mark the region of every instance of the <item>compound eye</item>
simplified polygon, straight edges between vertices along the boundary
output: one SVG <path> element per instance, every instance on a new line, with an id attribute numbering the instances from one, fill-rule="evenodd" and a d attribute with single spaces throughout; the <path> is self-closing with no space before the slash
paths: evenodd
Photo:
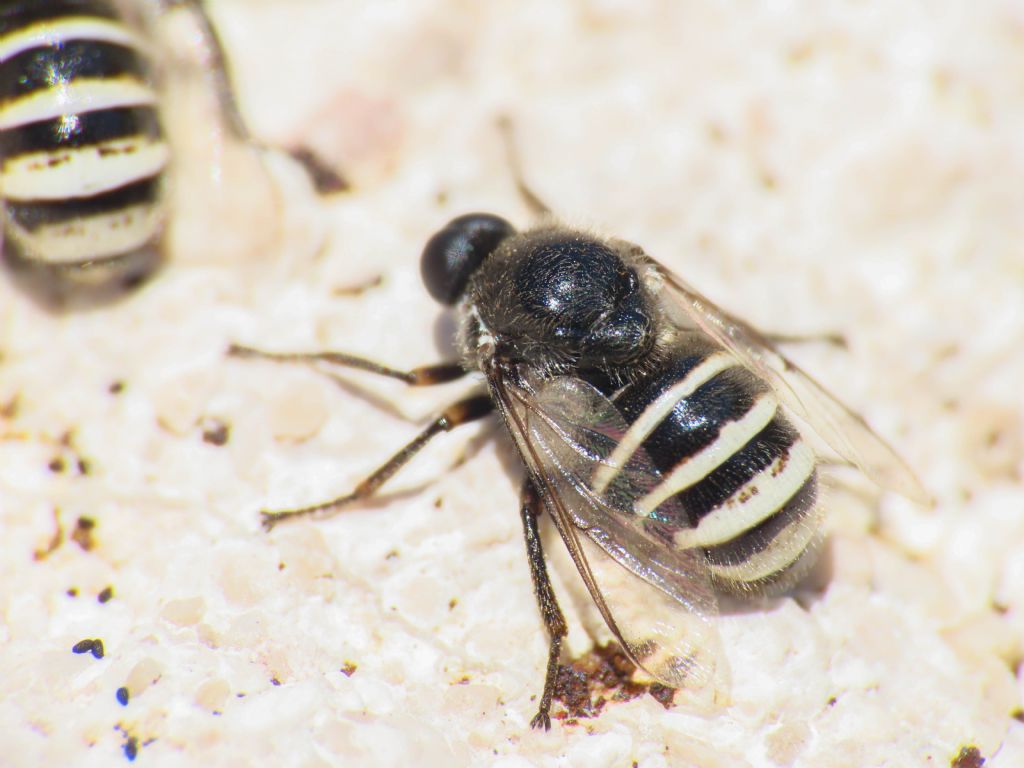
<path id="1" fill-rule="evenodd" d="M 421 277 L 428 291 L 435 300 L 446 305 L 454 305 L 461 296 L 470 277 L 488 255 L 492 253 L 503 240 L 516 232 L 511 224 L 497 215 L 474 213 L 455 218 L 429 240 L 424 249 L 421 259 Z"/>

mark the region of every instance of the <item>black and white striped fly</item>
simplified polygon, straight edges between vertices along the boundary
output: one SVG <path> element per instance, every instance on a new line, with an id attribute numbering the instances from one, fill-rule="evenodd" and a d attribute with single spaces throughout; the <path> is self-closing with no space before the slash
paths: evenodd
<path id="1" fill-rule="evenodd" d="M 120 273 L 144 274 L 156 266 L 165 218 L 166 174 L 171 155 L 161 123 L 151 60 L 137 31 L 126 22 L 117 6 L 103 0 L 9 0 L 0 4 L 0 144 L 4 246 L 5 257 L 13 261 L 42 266 L 74 276 L 101 265 Z"/>
<path id="2" fill-rule="evenodd" d="M 0 195 L 5 259 L 17 269 L 44 272 L 46 278 L 81 286 L 133 285 L 160 265 L 170 210 L 169 193 L 172 159 L 179 171 L 183 163 L 175 144 L 171 116 L 166 114 L 166 90 L 187 57 L 160 30 L 174 26 L 170 19 L 187 19 L 197 52 L 195 66 L 217 105 L 200 126 L 181 126 L 181 130 L 202 130 L 212 143 L 252 144 L 236 105 L 219 40 L 200 0 L 0 0 Z M 205 173 L 212 180 L 224 170 L 211 166 Z M 209 157 L 222 158 L 224 149 L 210 148 Z"/>
<path id="3" fill-rule="evenodd" d="M 719 594 L 760 595 L 791 587 L 812 561 L 826 504 L 824 493 L 829 448 L 880 485 L 921 501 L 926 496 L 911 471 L 884 441 L 748 324 L 722 310 L 634 245 L 549 223 L 520 233 L 503 218 L 473 213 L 453 220 L 428 242 L 421 260 L 422 277 L 432 297 L 457 311 L 459 363 L 398 371 L 340 353 L 277 355 L 234 346 L 233 354 L 348 366 L 398 378 L 412 385 L 434 384 L 476 371 L 483 374 L 488 392 L 452 405 L 416 438 L 346 496 L 309 508 L 262 513 L 265 528 L 299 516 L 326 517 L 371 495 L 433 436 L 497 410 L 526 466 L 521 513 L 533 583 L 550 639 L 545 686 L 532 726 L 548 728 L 565 624 L 549 580 L 538 529 L 540 511 L 547 510 L 609 629 L 637 665 L 665 686 L 713 690 L 727 684 L 727 670 L 713 620 Z"/>

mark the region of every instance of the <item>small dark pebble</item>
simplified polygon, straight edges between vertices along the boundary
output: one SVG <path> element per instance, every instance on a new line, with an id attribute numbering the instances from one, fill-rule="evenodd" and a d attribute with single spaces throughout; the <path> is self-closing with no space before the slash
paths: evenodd
<path id="1" fill-rule="evenodd" d="M 125 386 L 123 381 L 115 381 L 110 384 L 108 388 L 108 392 L 113 395 L 117 395 L 124 391 Z"/>
<path id="2" fill-rule="evenodd" d="M 127 706 L 129 699 L 129 691 L 126 687 L 122 687 L 118 688 L 115 695 L 118 702 L 123 706 Z"/>
<path id="3" fill-rule="evenodd" d="M 79 458 L 77 462 L 77 469 L 79 474 L 84 476 L 90 474 L 91 470 L 91 465 L 87 459 Z"/>
<path id="4" fill-rule="evenodd" d="M 66 468 L 64 460 L 62 457 L 56 457 L 50 461 L 48 465 L 49 470 L 54 473 L 62 473 Z"/>
<path id="5" fill-rule="evenodd" d="M 133 761 L 136 759 L 138 752 L 138 746 L 139 746 L 137 737 L 133 736 L 129 736 L 126 741 L 123 748 L 125 755 L 129 761 Z"/>
<path id="6" fill-rule="evenodd" d="M 978 747 L 973 745 L 961 747 L 959 754 L 951 761 L 951 768 L 982 768 L 986 761 L 982 756 Z"/>
<path id="7" fill-rule="evenodd" d="M 227 424 L 217 419 L 210 419 L 203 426 L 202 438 L 204 442 L 219 447 L 224 446 L 230 440 L 230 426 Z"/>
<path id="8" fill-rule="evenodd" d="M 96 544 L 92 533 L 96 526 L 95 520 L 86 516 L 82 516 L 77 519 L 75 528 L 70 535 L 71 540 L 75 541 L 84 551 L 90 551 L 94 548 Z"/>
<path id="9" fill-rule="evenodd" d="M 71 587 L 66 590 L 67 596 L 73 598 L 77 597 L 79 593 L 77 588 Z"/>
<path id="10" fill-rule="evenodd" d="M 91 653 L 95 659 L 102 659 L 104 656 L 104 645 L 102 639 L 83 639 L 75 644 L 71 649 L 74 654 L 79 654 Z"/>
<path id="11" fill-rule="evenodd" d="M 113 587 L 111 586 L 107 586 L 97 595 L 97 599 L 99 603 L 104 604 L 111 600 L 114 594 Z"/>
<path id="12" fill-rule="evenodd" d="M 276 678 L 271 678 L 270 683 L 274 686 L 280 686 L 281 682 Z"/>

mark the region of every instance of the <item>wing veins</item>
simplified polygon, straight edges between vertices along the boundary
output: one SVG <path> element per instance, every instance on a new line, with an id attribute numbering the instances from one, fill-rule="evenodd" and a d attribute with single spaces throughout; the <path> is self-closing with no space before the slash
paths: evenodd
<path id="1" fill-rule="evenodd" d="M 930 503 L 930 498 L 913 471 L 896 451 L 868 425 L 864 418 L 834 397 L 813 377 L 779 351 L 763 333 L 747 322 L 723 309 L 647 254 L 641 252 L 640 257 L 648 262 L 681 298 L 682 309 L 699 330 L 724 347 L 757 375 L 768 380 L 792 412 L 803 421 L 834 451 L 881 487 L 891 489 L 918 503 Z M 801 384 L 798 390 L 792 382 Z"/>
<path id="2" fill-rule="evenodd" d="M 594 577 L 586 556 L 576 535 L 576 525 L 547 477 L 533 471 L 533 467 L 539 467 L 543 464 L 534 447 L 526 437 L 528 433 L 519 416 L 511 406 L 508 391 L 498 377 L 492 376 L 491 382 L 502 409 L 515 424 L 516 431 L 515 438 L 520 450 L 528 452 L 532 461 L 526 461 L 529 471 L 543 491 L 543 498 L 547 503 L 546 508 L 553 513 L 552 518 L 574 564 L 607 626 L 631 661 L 640 669 L 646 668 L 634 655 L 629 644 L 625 639 Z M 519 402 L 534 413 L 539 413 L 527 400 L 517 397 Z"/>

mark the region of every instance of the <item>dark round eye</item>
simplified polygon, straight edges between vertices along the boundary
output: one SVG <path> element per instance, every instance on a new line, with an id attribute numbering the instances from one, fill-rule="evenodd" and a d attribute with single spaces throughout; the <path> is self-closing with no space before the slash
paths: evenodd
<path id="1" fill-rule="evenodd" d="M 472 213 L 455 218 L 429 240 L 423 251 L 421 259 L 421 277 L 428 291 L 435 300 L 446 305 L 453 305 L 461 296 L 470 277 L 488 255 L 492 253 L 502 241 L 516 232 L 511 224 L 498 216 L 481 213 Z"/>

